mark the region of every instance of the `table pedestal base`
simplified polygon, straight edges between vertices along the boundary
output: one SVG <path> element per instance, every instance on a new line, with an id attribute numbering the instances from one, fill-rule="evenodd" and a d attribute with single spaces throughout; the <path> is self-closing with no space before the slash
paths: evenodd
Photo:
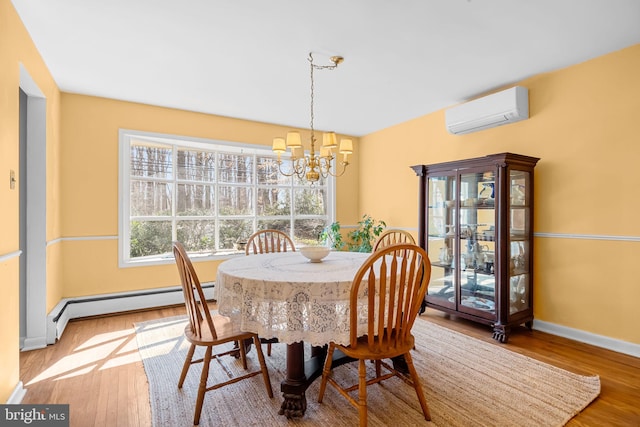
<path id="1" fill-rule="evenodd" d="M 300 395 L 296 394 L 283 393 L 284 400 L 279 411 L 279 415 L 284 415 L 288 418 L 302 417 L 305 413 L 307 406 L 306 396 L 304 392 Z"/>
<path id="2" fill-rule="evenodd" d="M 312 347 L 310 359 L 305 361 L 304 354 L 304 346 L 303 342 L 292 343 L 287 345 L 287 356 L 286 360 L 287 368 L 287 372 L 285 380 L 281 384 L 281 389 L 284 400 L 279 411 L 279 415 L 284 415 L 288 418 L 303 417 L 306 410 L 307 404 L 305 393 L 306 389 L 312 384 L 314 380 L 322 375 L 327 350 L 327 346 L 321 347 Z M 345 356 L 341 352 L 335 351 L 333 357 L 332 368 L 354 360 Z"/>

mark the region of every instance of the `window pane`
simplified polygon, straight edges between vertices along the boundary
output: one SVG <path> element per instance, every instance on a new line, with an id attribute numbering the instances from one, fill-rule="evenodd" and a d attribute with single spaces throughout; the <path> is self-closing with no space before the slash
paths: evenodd
<path id="1" fill-rule="evenodd" d="M 146 143 L 137 143 L 130 145 L 130 175 L 138 177 L 171 178 L 172 174 L 172 147 L 164 146 L 158 144 Z"/>
<path id="2" fill-rule="evenodd" d="M 287 177 L 279 172 L 279 168 L 274 157 L 262 157 L 258 156 L 256 161 L 257 161 L 256 171 L 258 184 L 263 185 L 290 185 L 291 181 L 291 177 Z M 290 174 L 290 163 L 288 160 L 284 160 L 281 168 L 285 173 Z"/>
<path id="3" fill-rule="evenodd" d="M 256 190 L 258 191 L 257 202 L 257 216 L 279 216 L 283 215 L 290 216 L 291 212 L 291 189 L 287 188 L 263 188 Z"/>
<path id="4" fill-rule="evenodd" d="M 177 232 L 177 238 L 185 247 L 188 252 L 213 252 L 215 249 L 215 221 L 199 220 L 182 220 L 176 222 Z"/>
<path id="5" fill-rule="evenodd" d="M 240 250 L 244 250 L 243 244 L 253 232 L 253 222 L 250 220 L 220 220 L 220 249 L 232 249 L 236 248 Z"/>
<path id="6" fill-rule="evenodd" d="M 311 218 L 307 219 L 296 219 L 294 222 L 295 232 L 294 241 L 305 244 L 317 243 L 320 235 L 323 229 L 327 224 L 325 218 Z"/>
<path id="7" fill-rule="evenodd" d="M 171 205 L 172 195 L 172 185 L 166 182 L 131 180 L 130 187 L 130 216 L 170 216 L 172 213 Z"/>
<path id="8" fill-rule="evenodd" d="M 253 214 L 254 210 L 253 195 L 253 188 L 249 187 L 240 187 L 224 186 L 219 188 L 219 215 L 246 215 Z"/>
<path id="9" fill-rule="evenodd" d="M 266 219 L 262 220 L 258 220 L 258 230 L 269 229 L 273 229 L 278 230 L 290 235 L 290 228 L 291 223 L 289 219 Z"/>
<path id="10" fill-rule="evenodd" d="M 295 213 L 298 215 L 324 215 L 326 212 L 326 190 L 316 185 L 295 189 Z"/>
<path id="11" fill-rule="evenodd" d="M 171 231 L 171 221 L 130 221 L 130 228 L 131 232 L 130 241 L 130 256 L 131 258 L 155 255 L 167 254 L 171 253 L 172 248 Z"/>
<path id="12" fill-rule="evenodd" d="M 177 178 L 181 179 L 194 181 L 215 182 L 215 153 L 210 152 L 182 149 L 177 150 Z"/>
<path id="13" fill-rule="evenodd" d="M 231 183 L 240 183 L 249 184 L 253 183 L 253 155 L 233 154 L 221 153 L 219 156 L 218 168 L 219 167 L 220 182 Z"/>
<path id="14" fill-rule="evenodd" d="M 211 216 L 215 215 L 215 187 L 210 185 L 184 184 L 177 184 L 178 190 L 176 204 L 176 214 L 180 216 Z"/>

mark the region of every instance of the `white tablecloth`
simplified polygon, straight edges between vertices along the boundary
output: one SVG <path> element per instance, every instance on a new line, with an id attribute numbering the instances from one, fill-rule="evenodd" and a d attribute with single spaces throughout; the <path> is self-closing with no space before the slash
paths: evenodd
<path id="1" fill-rule="evenodd" d="M 219 312 L 241 323 L 241 330 L 257 333 L 263 338 L 277 338 L 281 343 L 307 342 L 313 345 L 323 345 L 332 341 L 345 345 L 349 343 L 349 298 L 352 281 L 357 271 L 370 254 L 347 252 L 332 252 L 320 263 L 311 263 L 298 252 L 288 252 L 246 256 L 225 261 L 218 267 L 216 284 L 218 308 Z"/>

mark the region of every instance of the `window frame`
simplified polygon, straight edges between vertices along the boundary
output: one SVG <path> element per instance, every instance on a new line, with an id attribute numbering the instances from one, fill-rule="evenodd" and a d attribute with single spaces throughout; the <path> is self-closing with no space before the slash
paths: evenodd
<path id="1" fill-rule="evenodd" d="M 254 156 L 262 156 L 275 157 L 270 146 L 264 145 L 217 140 L 126 129 L 119 129 L 118 182 L 118 263 L 120 268 L 170 264 L 174 262 L 172 254 L 155 255 L 151 256 L 134 258 L 130 257 L 131 218 L 130 211 L 131 206 L 130 201 L 131 169 L 130 147 L 133 139 L 140 139 L 155 143 L 171 145 L 175 153 L 176 148 L 191 148 L 224 153 L 235 153 L 250 154 Z M 335 178 L 330 176 L 326 180 L 326 208 L 327 224 L 331 224 L 335 219 L 336 182 Z M 254 180 L 250 186 L 253 190 L 253 213 L 248 217 L 252 220 L 254 229 L 257 225 L 259 220 L 271 218 L 258 216 L 257 198 L 259 189 L 270 187 L 258 183 L 255 177 L 257 162 L 254 161 Z M 244 252 L 237 251 L 232 253 L 216 254 L 206 254 L 196 253 L 190 254 L 195 261 L 223 260 L 240 255 L 244 256 Z M 293 204 L 289 218 L 292 230 L 295 219 L 304 219 L 306 215 L 296 216 Z M 300 188 L 304 185 L 297 185 L 293 179 L 290 184 L 292 204 L 296 188 Z M 173 223 L 177 217 L 183 220 L 191 217 L 177 215 L 174 208 L 169 218 Z M 177 170 L 173 170 L 172 183 L 180 181 L 177 177 Z M 218 207 L 216 202 L 216 212 L 214 216 L 218 217 Z M 229 184 L 219 183 L 216 178 L 216 186 Z M 225 216 L 224 219 L 233 219 L 233 216 Z M 232 184 L 244 187 L 248 186 L 243 184 Z M 248 219 L 243 214 L 242 219 Z M 216 190 L 216 199 L 218 194 Z"/>

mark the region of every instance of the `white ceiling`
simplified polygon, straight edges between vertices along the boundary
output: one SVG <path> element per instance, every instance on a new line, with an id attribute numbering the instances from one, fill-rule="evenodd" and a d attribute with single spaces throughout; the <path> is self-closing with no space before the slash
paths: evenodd
<path id="1" fill-rule="evenodd" d="M 566 67 L 640 42 L 640 1 L 633 0 L 180 0 L 11 0 L 61 91 L 84 94 L 298 127 L 309 128 L 309 52 L 313 52 L 316 64 L 328 64 L 330 55 L 343 55 L 346 61 L 335 71 L 316 71 L 315 128 L 360 136 L 418 117 L 525 78 Z"/>

